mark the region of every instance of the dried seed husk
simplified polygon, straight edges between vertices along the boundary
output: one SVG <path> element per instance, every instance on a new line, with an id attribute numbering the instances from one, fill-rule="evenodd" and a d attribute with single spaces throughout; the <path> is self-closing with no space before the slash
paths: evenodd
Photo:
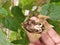
<path id="1" fill-rule="evenodd" d="M 54 27 L 48 23 L 46 19 L 50 18 L 48 16 L 40 15 L 37 16 L 38 20 L 35 21 L 34 20 L 31 20 L 34 21 L 32 24 L 35 24 L 36 25 L 36 23 L 39 25 L 42 25 L 41 29 L 42 28 L 42 31 L 44 31 L 44 30 L 46 31 Z M 23 27 L 25 30 L 29 38 L 30 37 L 35 41 L 33 41 L 34 42 L 38 41 L 41 36 L 41 34 L 42 32 L 40 33 L 35 30 L 35 31 L 29 28 L 33 28 L 33 25 L 31 27 L 28 27 L 29 30 L 26 29 L 27 25 L 25 23 L 27 22 L 25 22 L 23 23 Z M 30 19 L 28 20 L 29 21 Z M 37 22 L 35 23 L 35 22 Z M 31 23 L 31 22 L 30 22 Z M 31 24 L 30 25 L 31 25 Z"/>

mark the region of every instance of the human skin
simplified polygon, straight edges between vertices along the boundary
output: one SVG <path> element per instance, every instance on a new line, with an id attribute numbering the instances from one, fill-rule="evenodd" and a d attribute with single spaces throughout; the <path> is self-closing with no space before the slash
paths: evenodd
<path id="1" fill-rule="evenodd" d="M 49 31 L 44 31 L 39 35 L 41 35 L 40 39 L 38 38 L 40 40 L 35 41 L 36 38 L 31 38 L 34 37 L 33 34 L 32 32 L 32 34 L 28 33 L 27 34 L 30 41 L 30 44 L 28 45 L 60 45 L 60 37 L 52 27 L 51 29 L 47 30 Z M 36 18 L 34 17 L 30 19 L 36 20 Z"/>
<path id="2" fill-rule="evenodd" d="M 46 33 L 46 31 L 42 32 L 41 36 L 39 41 L 33 43 L 32 41 L 34 40 L 30 37 L 33 35 L 33 34 L 29 36 L 28 36 L 31 41 L 32 42 L 28 45 L 60 45 L 60 36 L 52 29 L 48 30 Z M 28 35 L 29 35 L 29 34 L 28 33 Z"/>

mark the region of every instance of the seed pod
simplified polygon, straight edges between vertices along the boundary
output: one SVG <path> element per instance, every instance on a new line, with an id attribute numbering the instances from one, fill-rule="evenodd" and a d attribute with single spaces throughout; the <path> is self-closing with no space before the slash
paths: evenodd
<path id="1" fill-rule="evenodd" d="M 45 20 L 50 17 L 47 16 L 39 15 L 36 17 L 37 16 L 33 16 L 29 18 L 24 22 L 23 23 L 23 27 L 26 31 L 28 36 L 29 37 L 33 39 L 33 42 L 35 42 L 39 40 L 41 36 L 41 34 L 45 29 L 47 31 L 48 30 L 53 27 L 51 26 L 53 25 L 51 25 Z M 31 40 L 31 39 L 30 38 L 30 40 Z"/>
<path id="2" fill-rule="evenodd" d="M 41 33 L 45 30 L 47 30 L 51 28 L 52 28 L 50 24 L 45 20 L 50 17 L 47 16 L 39 15 L 37 16 L 38 17 L 34 16 L 26 20 L 23 24 L 25 26 L 23 26 L 28 32 L 32 33 L 36 33 L 40 34 Z"/>

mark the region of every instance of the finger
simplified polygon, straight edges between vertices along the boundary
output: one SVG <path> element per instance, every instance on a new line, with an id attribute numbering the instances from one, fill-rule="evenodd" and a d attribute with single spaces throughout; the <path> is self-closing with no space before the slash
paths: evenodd
<path id="1" fill-rule="evenodd" d="M 30 43 L 29 45 L 36 45 L 34 43 Z"/>
<path id="2" fill-rule="evenodd" d="M 55 44 L 52 39 L 51 39 L 47 33 L 48 32 L 43 32 L 41 37 L 42 41 L 46 44 L 44 45 L 55 45 Z"/>
<path id="3" fill-rule="evenodd" d="M 27 32 L 28 37 L 31 43 L 33 43 L 35 45 L 42 45 L 40 41 L 39 42 L 40 34 L 39 35 L 34 33 L 31 33 Z M 30 45 L 31 45 L 31 44 L 30 43 Z"/>
<path id="4" fill-rule="evenodd" d="M 55 43 L 60 43 L 60 37 L 53 29 L 49 29 L 51 30 L 48 30 L 48 33 L 49 35 Z"/>
<path id="5" fill-rule="evenodd" d="M 40 41 L 38 42 L 31 43 L 28 45 L 46 45 L 42 42 Z"/>
<path id="6" fill-rule="evenodd" d="M 39 39 L 41 43 L 41 45 L 45 45 L 41 38 Z"/>
<path id="7" fill-rule="evenodd" d="M 56 44 L 56 45 L 60 45 L 60 44 Z"/>
<path id="8" fill-rule="evenodd" d="M 45 45 L 39 41 L 40 42 L 36 42 L 33 44 L 38 45 Z"/>

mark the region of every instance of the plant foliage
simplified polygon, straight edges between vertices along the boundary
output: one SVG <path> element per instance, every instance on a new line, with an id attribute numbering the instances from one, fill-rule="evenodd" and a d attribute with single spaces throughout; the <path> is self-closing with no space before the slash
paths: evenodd
<path id="1" fill-rule="evenodd" d="M 10 35 L 9 36 L 11 39 L 9 39 L 10 43 L 8 42 L 8 40 L 6 40 L 7 38 L 6 38 L 6 35 L 3 33 L 3 31 L 2 31 L 3 29 L 0 29 L 0 39 L 1 41 L 0 41 L 0 45 L 13 45 L 14 44 L 14 45 L 28 45 L 29 44 L 29 40 L 27 35 L 24 29 L 22 28 L 22 22 L 24 22 L 25 19 L 26 19 L 26 16 L 25 17 L 23 12 L 24 12 L 24 10 L 28 9 L 29 10 L 33 12 L 31 9 L 32 9 L 33 6 L 41 7 L 41 9 L 39 9 L 39 12 L 37 10 L 34 11 L 35 14 L 38 12 L 40 14 L 49 16 L 50 18 L 47 20 L 51 25 L 53 25 L 56 32 L 59 34 L 60 34 L 60 1 L 59 0 L 49 0 L 47 1 L 48 2 L 43 4 L 43 5 L 38 5 L 38 1 L 35 0 L 19 0 L 19 5 L 18 6 L 12 6 L 11 10 L 9 9 L 11 5 L 11 0 L 6 0 L 6 2 L 4 2 L 4 0 L 1 1 L 1 0 L 0 1 L 1 3 L 0 3 L 0 24 L 2 24 L 4 28 L 7 28 L 10 32 L 9 33 Z M 2 1 L 5 3 L 2 3 Z M 36 13 L 35 11 L 37 11 Z M 12 44 L 12 43 L 14 43 Z M 41 4 L 41 3 L 40 4 Z"/>

